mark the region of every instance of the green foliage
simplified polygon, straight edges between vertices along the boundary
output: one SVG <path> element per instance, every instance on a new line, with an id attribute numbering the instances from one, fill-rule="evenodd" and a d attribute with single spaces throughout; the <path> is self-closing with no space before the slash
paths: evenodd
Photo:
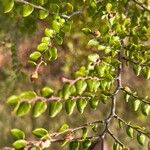
<path id="1" fill-rule="evenodd" d="M 29 1 L 19 0 L 6 0 L 3 4 L 3 13 L 9 13 L 13 17 L 16 15 L 15 19 L 22 18 L 27 21 L 28 25 L 38 24 L 40 20 L 46 24 L 42 36 L 34 50 L 29 54 L 28 63 L 33 66 L 33 71 L 31 75 L 31 81 L 36 82 L 41 74 L 45 74 L 47 70 L 40 71 L 41 64 L 48 65 L 53 61 L 62 58 L 65 63 L 72 60 L 63 57 L 63 51 L 69 51 L 68 54 L 72 53 L 76 53 L 73 57 L 76 55 L 76 60 L 81 53 L 83 56 L 82 66 L 74 72 L 72 79 L 62 78 L 63 85 L 57 90 L 45 85 L 40 91 L 35 86 L 35 91 L 31 90 L 22 92 L 18 95 L 13 95 L 7 98 L 7 104 L 12 106 L 15 114 L 20 117 L 27 115 L 31 109 L 32 116 L 38 119 L 48 108 L 48 113 L 49 119 L 55 118 L 59 114 L 66 112 L 69 117 L 73 116 L 75 112 L 75 107 L 77 107 L 79 117 L 83 115 L 90 105 L 91 114 L 94 109 L 103 115 L 103 120 L 99 120 L 91 122 L 72 128 L 66 122 L 61 126 L 57 132 L 50 133 L 46 128 L 36 128 L 31 133 L 40 139 L 31 141 L 25 140 L 25 133 L 19 129 L 15 128 L 10 131 L 15 141 L 12 145 L 15 149 L 24 149 L 29 148 L 33 150 L 41 150 L 49 147 L 55 142 L 63 142 L 62 147 L 69 143 L 69 150 L 91 149 L 92 144 L 108 134 L 114 141 L 113 150 L 127 150 L 127 146 L 122 143 L 123 138 L 117 137 L 110 131 L 112 130 L 110 122 L 116 120 L 119 124 L 120 130 L 124 130 L 129 138 L 134 138 L 136 133 L 138 143 L 143 146 L 150 137 L 149 130 L 145 127 L 141 127 L 125 120 L 119 116 L 120 111 L 117 112 L 120 102 L 134 110 L 130 112 L 134 115 L 139 115 L 149 116 L 150 110 L 150 106 L 149 97 L 140 97 L 138 93 L 131 88 L 127 87 L 123 74 L 125 65 L 133 69 L 135 76 L 142 77 L 146 79 L 150 79 L 150 47 L 147 43 L 150 37 L 149 16 L 149 6 L 148 2 L 138 1 L 137 0 L 131 1 L 125 0 L 115 1 L 111 0 L 101 1 L 92 0 L 66 1 L 34 0 Z M 74 45 L 81 46 L 80 49 L 84 49 L 79 54 L 77 49 L 75 52 L 71 40 L 75 40 Z M 117 95 L 123 91 L 126 103 Z M 101 107 L 105 106 L 109 112 L 104 112 L 99 109 L 99 104 Z M 80 62 L 75 61 L 75 69 Z M 150 150 L 150 145 L 148 142 L 148 147 Z M 101 131 L 97 130 L 101 127 Z M 11 40 L 15 42 L 16 40 Z"/>

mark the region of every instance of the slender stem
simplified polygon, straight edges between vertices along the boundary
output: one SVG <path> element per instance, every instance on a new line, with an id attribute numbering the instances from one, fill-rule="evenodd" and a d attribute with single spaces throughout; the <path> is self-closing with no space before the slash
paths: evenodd
<path id="1" fill-rule="evenodd" d="M 148 104 L 150 105 L 150 102 L 146 101 L 149 100 L 135 95 L 127 91 L 123 88 L 120 89 L 125 92 L 129 95 L 136 99 L 138 99 L 143 102 L 143 103 Z"/>
<path id="2" fill-rule="evenodd" d="M 15 1 L 20 3 L 27 4 L 37 9 L 44 10 L 50 12 L 48 10 L 43 7 L 39 5 L 36 5 L 24 0 L 15 0 Z M 53 14 L 53 13 L 52 12 L 52 14 Z"/>
<path id="3" fill-rule="evenodd" d="M 112 132 L 108 129 L 107 133 L 118 143 L 121 147 L 125 147 L 123 143 L 118 139 L 116 138 Z"/>
<path id="4" fill-rule="evenodd" d="M 76 131 L 84 128 L 95 124 L 101 124 L 99 123 L 103 124 L 105 122 L 102 120 L 98 120 L 96 121 L 87 123 L 75 128 L 70 128 L 62 132 L 59 132 L 53 133 L 49 136 L 53 135 L 52 136 L 56 137 L 68 132 L 75 132 Z"/>
<path id="5" fill-rule="evenodd" d="M 136 0 L 133 0 L 134 2 L 142 8 L 144 8 L 142 9 L 150 13 L 150 9 L 149 9 L 143 5 L 144 4 Z"/>
<path id="6" fill-rule="evenodd" d="M 150 140 L 150 135 L 145 131 L 142 129 L 143 128 L 138 126 L 132 125 L 131 124 L 126 122 L 125 120 L 121 118 L 117 115 L 113 117 L 118 120 L 119 120 L 126 125 L 132 128 L 138 132 L 142 133 L 143 134 L 149 138 Z"/>
<path id="7" fill-rule="evenodd" d="M 20 3 L 27 4 L 37 9 L 43 10 L 49 12 L 49 14 L 53 15 L 57 15 L 55 14 L 57 13 L 51 12 L 47 9 L 43 7 L 40 5 L 36 5 L 25 0 L 15 0 L 15 1 Z M 82 12 L 82 10 L 77 10 L 77 11 L 70 13 L 72 14 L 66 15 L 61 15 L 62 18 L 69 19 L 75 15 L 83 13 Z"/>

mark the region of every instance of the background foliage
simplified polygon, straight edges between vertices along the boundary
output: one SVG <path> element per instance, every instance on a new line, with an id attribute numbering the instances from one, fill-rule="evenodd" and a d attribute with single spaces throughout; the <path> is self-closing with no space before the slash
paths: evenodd
<path id="1" fill-rule="evenodd" d="M 0 97 L 1 103 L 0 112 L 0 135 L 1 139 L 0 143 L 0 147 L 11 146 L 14 140 L 10 132 L 11 129 L 16 128 L 20 129 L 26 133 L 26 137 L 30 140 L 35 138 L 31 132 L 37 128 L 44 128 L 52 133 L 57 131 L 63 123 L 67 123 L 71 128 L 80 126 L 88 122 L 92 122 L 96 120 L 103 120 L 109 113 L 111 106 L 111 102 L 109 98 L 106 102 L 101 95 L 107 96 L 114 91 L 116 83 L 114 81 L 117 76 L 117 70 L 120 64 L 119 61 L 123 62 L 121 69 L 121 79 L 123 90 L 117 96 L 116 110 L 117 115 L 126 120 L 127 125 L 131 120 L 131 126 L 143 131 L 149 136 L 149 106 L 143 110 L 145 102 L 150 103 L 149 98 L 144 96 L 149 96 L 149 83 L 150 73 L 149 63 L 150 55 L 149 39 L 150 35 L 149 17 L 150 11 L 150 4 L 149 0 L 144 1 L 128 0 L 113 1 L 109 0 L 103 1 L 87 0 L 89 1 L 80 0 L 76 1 L 36 0 L 28 1 L 31 5 L 27 5 L 27 1 L 21 0 L 8 0 L 4 1 L 0 0 L 0 37 L 1 41 L 0 50 Z M 99 104 L 95 111 L 88 105 L 83 114 L 79 115 L 81 111 L 79 107 L 75 108 L 73 113 L 70 117 L 66 113 L 63 106 L 62 113 L 60 113 L 54 118 L 50 118 L 48 111 L 36 118 L 37 113 L 34 117 L 31 110 L 29 114 L 22 117 L 18 117 L 6 103 L 9 96 L 14 95 L 19 95 L 25 91 L 33 91 L 45 97 L 47 97 L 39 91 L 46 86 L 50 87 L 51 94 L 54 89 L 56 95 L 58 95 L 64 99 L 68 99 L 67 93 L 62 96 L 56 93 L 60 89 L 64 88 L 62 82 L 75 83 L 80 77 L 86 80 L 88 75 L 94 77 L 96 76 L 98 80 L 106 76 L 106 82 L 100 83 L 101 85 L 98 90 L 88 89 L 82 91 L 80 88 L 75 96 L 94 96 L 98 97 Z M 131 149 L 147 149 L 148 145 L 148 137 L 146 137 L 146 141 L 144 145 L 136 140 L 136 133 L 134 129 L 134 138 L 130 139 L 132 136 L 132 129 L 125 125 L 120 130 L 117 120 L 113 119 L 111 126 L 113 133 L 125 146 Z M 110 136 L 106 136 L 106 142 L 110 150 L 115 141 Z M 105 64 L 99 67 L 95 67 L 93 72 L 91 64 L 97 65 L 101 61 Z M 56 149 L 62 149 L 61 145 L 58 144 L 50 145 Z M 125 99 L 125 93 L 131 95 L 128 103 Z M 103 131 L 103 127 L 99 126 L 97 133 L 98 135 Z M 106 88 L 106 83 L 111 80 L 111 87 Z M 22 112 L 17 111 L 18 116 L 22 116 Z M 109 64 L 113 67 L 110 69 L 106 64 Z M 63 148 L 67 149 L 69 145 L 65 145 Z M 118 55 L 121 51 L 121 55 L 119 59 Z M 80 136 L 80 132 L 76 134 Z"/>

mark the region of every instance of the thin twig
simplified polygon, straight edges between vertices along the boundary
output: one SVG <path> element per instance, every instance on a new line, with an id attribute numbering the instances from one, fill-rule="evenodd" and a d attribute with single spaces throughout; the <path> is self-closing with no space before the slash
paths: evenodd
<path id="1" fill-rule="evenodd" d="M 123 143 L 117 138 L 116 138 L 112 132 L 108 129 L 107 133 L 112 137 L 115 141 L 116 142 L 122 147 L 125 147 Z"/>
<path id="2" fill-rule="evenodd" d="M 125 92 L 129 95 L 135 98 L 136 99 L 138 99 L 142 101 L 143 103 L 148 104 L 150 105 L 150 102 L 147 101 L 148 99 L 143 98 L 135 95 L 127 91 L 123 88 L 120 89 Z M 150 101 L 150 99 L 148 100 Z"/>
<path id="3" fill-rule="evenodd" d="M 43 10 L 49 12 L 49 14 L 53 15 L 57 15 L 55 14 L 57 13 L 51 12 L 47 9 L 43 7 L 40 5 L 36 5 L 27 1 L 23 0 L 15 0 L 15 1 L 20 3 L 27 4 L 37 9 Z M 69 19 L 75 15 L 83 13 L 82 12 L 82 10 L 79 10 L 75 11 L 68 15 L 63 15 L 62 13 L 61 17 L 65 19 Z"/>
<path id="4" fill-rule="evenodd" d="M 121 121 L 123 123 L 128 126 L 132 128 L 138 132 L 142 133 L 143 134 L 149 138 L 150 140 L 150 135 L 145 131 L 142 129 L 143 128 L 138 126 L 132 125 L 130 124 L 132 123 L 128 123 L 123 119 L 121 118 L 117 115 L 115 115 L 114 118 Z"/>
<path id="5" fill-rule="evenodd" d="M 142 5 L 144 4 L 136 0 L 133 0 L 134 2 L 142 8 L 144 8 L 142 9 L 150 13 L 150 8 L 149 10 L 146 6 Z"/>

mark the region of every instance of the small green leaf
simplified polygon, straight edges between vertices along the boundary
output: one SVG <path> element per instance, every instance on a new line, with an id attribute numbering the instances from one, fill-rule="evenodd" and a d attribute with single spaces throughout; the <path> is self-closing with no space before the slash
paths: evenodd
<path id="1" fill-rule="evenodd" d="M 48 43 L 41 43 L 37 46 L 37 50 L 41 52 L 42 52 L 48 49 Z"/>
<path id="2" fill-rule="evenodd" d="M 47 1 L 48 0 L 38 0 L 38 1 L 40 5 L 44 5 Z"/>
<path id="3" fill-rule="evenodd" d="M 44 43 L 49 43 L 50 41 L 50 37 L 42 37 L 41 42 Z"/>
<path id="4" fill-rule="evenodd" d="M 18 140 L 14 142 L 12 146 L 16 149 L 19 150 L 20 149 L 24 149 L 22 148 L 26 147 L 27 143 L 27 141 L 20 139 L 22 140 Z"/>
<path id="5" fill-rule="evenodd" d="M 8 13 L 9 12 L 13 9 L 14 5 L 14 0 L 6 0 L 4 3 L 4 13 Z"/>
<path id="6" fill-rule="evenodd" d="M 96 39 L 92 39 L 88 42 L 88 46 L 98 46 L 99 44 L 99 43 Z"/>
<path id="7" fill-rule="evenodd" d="M 145 135 L 143 134 L 137 134 L 137 140 L 139 144 L 144 145 L 145 141 Z"/>
<path id="8" fill-rule="evenodd" d="M 48 131 L 46 129 L 42 128 L 36 128 L 36 129 L 32 131 L 33 135 L 34 135 L 38 138 L 41 138 L 47 135 L 48 135 Z"/>
<path id="9" fill-rule="evenodd" d="M 32 99 L 36 97 L 38 95 L 33 91 L 27 91 L 23 92 L 19 95 L 20 99 Z"/>
<path id="10" fill-rule="evenodd" d="M 62 103 L 61 102 L 53 101 L 51 103 L 50 101 L 49 110 L 49 114 L 52 119 L 54 117 L 61 111 L 62 107 Z"/>
<path id="11" fill-rule="evenodd" d="M 41 101 L 37 101 L 34 105 L 33 110 L 33 114 L 32 112 L 33 116 L 34 118 L 35 116 L 35 118 L 40 116 L 40 115 L 46 111 L 47 107 L 47 106 L 46 102 L 39 100 Z"/>
<path id="12" fill-rule="evenodd" d="M 22 102 L 19 106 L 16 113 L 17 115 L 17 116 L 21 117 L 27 114 L 27 112 L 28 114 L 31 108 L 31 104 L 27 102 Z"/>
<path id="13" fill-rule="evenodd" d="M 107 96 L 103 94 L 100 95 L 100 99 L 104 105 L 105 104 L 106 104 L 108 100 Z"/>
<path id="14" fill-rule="evenodd" d="M 92 62 L 96 62 L 99 58 L 99 55 L 96 53 L 88 55 L 88 60 Z"/>
<path id="15" fill-rule="evenodd" d="M 8 97 L 7 102 L 7 104 L 14 105 L 16 105 L 18 103 L 19 99 L 19 97 L 15 95 L 11 95 L 13 96 Z"/>
<path id="16" fill-rule="evenodd" d="M 55 33 L 54 30 L 46 28 L 45 31 L 45 35 L 48 37 L 53 37 Z"/>
<path id="17" fill-rule="evenodd" d="M 15 140 L 24 139 L 25 137 L 25 136 L 24 132 L 16 128 L 12 129 L 11 130 L 11 135 L 13 136 Z"/>
<path id="18" fill-rule="evenodd" d="M 87 85 L 87 89 L 91 92 L 96 92 L 99 86 L 100 86 L 100 82 L 96 80 L 88 79 L 87 81 L 86 79 Z"/>
<path id="19" fill-rule="evenodd" d="M 148 116 L 150 111 L 150 105 L 149 104 L 145 104 L 141 106 L 142 113 L 146 116 Z"/>
<path id="20" fill-rule="evenodd" d="M 78 101 L 77 99 L 77 103 L 76 101 L 78 111 L 82 114 L 83 113 L 85 108 L 87 105 L 87 100 L 83 99 L 79 99 Z"/>
<path id="21" fill-rule="evenodd" d="M 60 29 L 61 26 L 59 22 L 55 20 L 52 22 L 52 26 L 53 30 L 56 30 L 54 31 L 58 33 Z"/>
<path id="22" fill-rule="evenodd" d="M 62 37 L 58 35 L 56 35 L 55 39 L 57 44 L 60 45 L 62 45 L 63 41 L 63 37 Z"/>
<path id="23" fill-rule="evenodd" d="M 55 47 L 53 47 L 49 50 L 51 51 L 51 55 L 53 60 L 56 60 L 58 56 L 57 53 L 57 48 Z"/>
<path id="24" fill-rule="evenodd" d="M 121 129 L 123 126 L 123 122 L 120 120 L 118 120 L 118 124 Z"/>
<path id="25" fill-rule="evenodd" d="M 88 128 L 84 127 L 82 130 L 82 139 L 86 139 L 86 138 L 88 134 Z"/>
<path id="26" fill-rule="evenodd" d="M 126 131 L 127 135 L 131 138 L 133 138 L 134 132 L 133 128 L 132 128 L 128 126 L 127 125 Z"/>
<path id="27" fill-rule="evenodd" d="M 89 101 L 90 106 L 92 109 L 96 109 L 98 105 L 99 101 L 97 98 L 93 98 L 90 100 Z"/>
<path id="28" fill-rule="evenodd" d="M 125 99 L 127 103 L 129 101 L 130 95 L 129 94 L 125 94 Z"/>
<path id="29" fill-rule="evenodd" d="M 34 61 L 36 61 L 41 57 L 41 53 L 36 51 L 34 51 L 34 52 L 30 54 L 29 58 Z"/>
<path id="30" fill-rule="evenodd" d="M 134 111 L 137 111 L 140 105 L 141 101 L 139 100 L 134 100 L 133 103 L 133 107 Z"/>
<path id="31" fill-rule="evenodd" d="M 27 17 L 28 16 L 33 12 L 34 8 L 34 7 L 28 4 L 24 4 L 23 7 L 23 17 Z"/>
<path id="32" fill-rule="evenodd" d="M 68 83 L 64 84 L 64 85 L 62 89 L 63 98 L 66 99 L 68 99 L 71 94 L 71 85 Z"/>
<path id="33" fill-rule="evenodd" d="M 78 142 L 80 141 L 74 141 L 70 142 L 69 146 L 69 150 L 79 150 L 80 143 Z"/>
<path id="34" fill-rule="evenodd" d="M 77 94 L 81 95 L 86 89 L 87 87 L 87 83 L 83 80 L 79 80 L 75 83 L 76 89 Z"/>
<path id="35" fill-rule="evenodd" d="M 98 124 L 94 124 L 90 125 L 93 131 L 96 132 L 98 131 Z"/>
<path id="36" fill-rule="evenodd" d="M 87 35 L 92 33 L 92 31 L 88 28 L 84 28 L 83 27 L 82 32 Z"/>
<path id="37" fill-rule="evenodd" d="M 133 68 L 134 73 L 138 76 L 140 75 L 142 68 L 140 65 L 134 65 Z"/>
<path id="38" fill-rule="evenodd" d="M 83 148 L 87 150 L 91 145 L 92 144 L 90 140 L 86 139 L 88 140 L 86 140 L 82 143 L 83 147 Z"/>
<path id="39" fill-rule="evenodd" d="M 150 79 L 150 67 L 144 67 L 143 69 L 143 73 L 146 78 L 146 79 Z"/>
<path id="40" fill-rule="evenodd" d="M 66 7 L 65 5 L 66 9 L 66 10 L 69 14 L 70 13 L 73 11 L 73 5 L 70 3 L 66 3 Z"/>
<path id="41" fill-rule="evenodd" d="M 50 97 L 54 92 L 52 88 L 51 90 L 51 88 L 47 86 L 41 89 L 41 95 L 44 97 Z"/>
<path id="42" fill-rule="evenodd" d="M 59 128 L 59 132 L 62 132 L 68 129 L 69 127 L 69 125 L 65 123 Z"/>
<path id="43" fill-rule="evenodd" d="M 96 71 L 99 76 L 99 77 L 103 77 L 105 74 L 107 67 L 104 63 L 102 63 L 95 66 Z"/>
<path id="44" fill-rule="evenodd" d="M 76 105 L 76 101 L 68 99 L 68 100 L 65 101 L 65 109 L 67 114 L 70 115 L 72 114 Z"/>
<path id="45" fill-rule="evenodd" d="M 119 144 L 118 143 L 114 143 L 113 146 L 113 150 L 119 150 L 120 148 Z"/>
<path id="46" fill-rule="evenodd" d="M 109 12 L 110 12 L 112 8 L 112 4 L 111 3 L 107 3 L 106 7 L 106 11 Z"/>
<path id="47" fill-rule="evenodd" d="M 52 55 L 51 48 L 47 48 L 49 49 L 45 51 L 47 52 L 44 53 L 44 59 L 48 61 L 50 61 L 52 57 Z"/>
<path id="48" fill-rule="evenodd" d="M 39 13 L 39 18 L 43 20 L 44 19 L 48 17 L 49 13 L 49 12 L 44 10 L 40 10 Z"/>
<path id="49" fill-rule="evenodd" d="M 33 67 L 37 66 L 37 63 L 33 61 L 29 60 L 28 59 L 28 64 Z"/>

